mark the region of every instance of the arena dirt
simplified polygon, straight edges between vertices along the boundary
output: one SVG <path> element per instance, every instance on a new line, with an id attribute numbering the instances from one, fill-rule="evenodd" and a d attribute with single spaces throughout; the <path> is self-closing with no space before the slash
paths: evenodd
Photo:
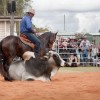
<path id="1" fill-rule="evenodd" d="M 86 72 L 72 73 L 68 73 L 58 72 L 55 77 L 54 76 L 51 82 L 46 82 L 46 83 L 39 81 L 25 82 L 27 81 L 18 81 L 10 82 L 4 81 L 2 77 L 0 75 L 0 100 L 100 100 L 100 72 Z"/>

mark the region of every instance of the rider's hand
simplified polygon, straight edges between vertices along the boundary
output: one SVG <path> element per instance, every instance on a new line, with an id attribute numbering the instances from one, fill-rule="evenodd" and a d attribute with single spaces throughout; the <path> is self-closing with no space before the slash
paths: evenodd
<path id="1" fill-rule="evenodd" d="M 33 29 L 33 33 L 36 34 L 36 29 Z"/>

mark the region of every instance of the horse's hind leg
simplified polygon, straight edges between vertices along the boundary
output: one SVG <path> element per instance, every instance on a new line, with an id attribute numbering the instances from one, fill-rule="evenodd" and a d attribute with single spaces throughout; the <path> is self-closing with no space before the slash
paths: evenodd
<path id="1" fill-rule="evenodd" d="M 12 81 L 12 79 L 9 74 L 9 69 L 8 65 L 5 64 L 4 67 L 5 73 L 4 80 L 8 81 Z"/>
<path id="2" fill-rule="evenodd" d="M 35 80 L 31 78 L 27 78 L 29 79 L 26 79 L 26 81 L 33 81 Z"/>
<path id="3" fill-rule="evenodd" d="M 1 75 L 5 78 L 4 79 L 7 77 L 7 73 L 5 72 L 3 64 L 0 64 L 0 71 Z"/>
<path id="4" fill-rule="evenodd" d="M 5 75 L 3 75 L 5 80 L 10 81 L 12 81 L 12 79 L 9 74 L 9 67 L 11 63 L 12 60 L 11 59 L 5 60 L 4 58 L 3 68 L 4 66 Z"/>
<path id="5" fill-rule="evenodd" d="M 0 74 L 5 78 L 3 79 L 7 80 L 7 73 L 5 67 L 6 69 L 5 65 L 4 56 L 3 58 L 2 54 L 0 54 Z"/>
<path id="6" fill-rule="evenodd" d="M 0 63 L 0 72 L 1 74 L 4 78 L 4 80 L 8 80 L 11 81 L 11 79 L 7 76 L 9 76 L 5 66 L 3 63 Z"/>

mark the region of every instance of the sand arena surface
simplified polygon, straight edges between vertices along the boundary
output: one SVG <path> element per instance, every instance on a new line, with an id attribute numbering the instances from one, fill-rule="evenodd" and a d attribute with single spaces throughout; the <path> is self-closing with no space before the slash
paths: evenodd
<path id="1" fill-rule="evenodd" d="M 29 82 L 23 81 L 18 81 L 10 82 L 4 81 L 2 77 L 0 75 L 0 100 L 100 100 L 100 72 L 78 72 L 72 73 L 58 72 L 53 78 L 51 82 L 46 82 L 46 83 L 39 81 L 33 81 Z"/>

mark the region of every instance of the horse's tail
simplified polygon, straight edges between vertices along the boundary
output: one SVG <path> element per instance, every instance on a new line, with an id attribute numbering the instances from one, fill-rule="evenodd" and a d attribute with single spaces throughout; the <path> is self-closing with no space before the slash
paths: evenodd
<path id="1" fill-rule="evenodd" d="M 4 68 L 4 60 L 2 48 L 2 41 L 0 41 L 0 74 L 5 77 L 6 74 Z"/>
<path id="2" fill-rule="evenodd" d="M 0 41 L 0 65 L 3 64 L 3 57 L 2 46 L 2 41 Z"/>

